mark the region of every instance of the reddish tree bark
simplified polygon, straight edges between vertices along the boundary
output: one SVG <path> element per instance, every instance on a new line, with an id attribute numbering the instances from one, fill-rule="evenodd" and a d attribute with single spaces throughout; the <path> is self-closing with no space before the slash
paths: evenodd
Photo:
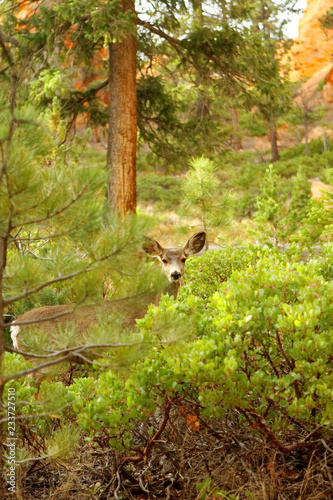
<path id="1" fill-rule="evenodd" d="M 274 122 L 271 122 L 269 126 L 269 134 L 271 145 L 272 158 L 272 162 L 275 162 L 279 160 L 279 154 L 277 140 L 277 134 L 276 127 Z"/>
<path id="2" fill-rule="evenodd" d="M 109 208 L 117 211 L 122 217 L 128 212 L 136 212 L 136 159 L 137 137 L 137 106 L 136 73 L 137 40 L 135 35 L 129 33 L 122 41 L 109 44 L 109 90 L 110 94 L 108 151 L 107 162 L 109 177 L 107 196 Z M 134 10 L 134 2 L 130 0 L 124 0 L 123 5 L 124 10 Z M 133 30 L 136 28 L 133 19 Z"/>

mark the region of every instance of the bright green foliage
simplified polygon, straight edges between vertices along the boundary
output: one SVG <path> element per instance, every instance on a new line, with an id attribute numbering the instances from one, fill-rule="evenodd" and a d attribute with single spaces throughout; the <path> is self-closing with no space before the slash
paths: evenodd
<path id="1" fill-rule="evenodd" d="M 310 125 L 314 125 L 315 123 L 319 123 L 323 118 L 325 114 L 325 105 L 313 106 L 311 102 L 311 96 L 305 91 L 301 89 L 298 93 L 299 97 L 298 103 L 293 106 L 289 112 L 286 117 L 286 121 L 295 126 L 302 124 L 304 128 L 304 143 L 305 141 L 304 150 L 305 156 L 309 156 L 309 129 Z"/>
<path id="2" fill-rule="evenodd" d="M 9 381 L 17 396 L 18 458 L 42 456 L 49 460 L 69 459 L 81 435 L 95 447 L 102 445 L 122 452 L 133 448 L 133 431 L 141 421 L 147 420 L 148 436 L 157 430 L 151 419 L 169 403 L 178 407 L 185 401 L 196 406 L 199 418 L 237 421 L 240 426 L 246 417 L 255 424 L 251 432 L 273 432 L 277 440 L 288 441 L 285 429 L 301 426 L 310 433 L 320 425 L 329 430 L 333 419 L 332 336 L 333 293 L 332 245 L 326 245 L 321 256 L 306 264 L 295 264 L 276 249 L 245 246 L 212 252 L 188 261 L 184 285 L 177 301 L 165 295 L 158 306 L 151 306 L 132 334 L 122 327 L 122 316 L 100 314 L 96 325 L 78 340 L 83 343 L 126 342 L 108 352 L 98 350 L 93 366 L 76 369 L 73 381 L 63 366 L 51 372 L 59 379 L 40 383 L 38 401 L 35 381 L 21 374 L 33 365 L 16 354 L 5 353 L 3 375 L 21 377 Z M 27 71 L 28 89 L 19 88 L 16 109 L 9 109 L 10 95 L 4 75 L 0 111 L 0 133 L 3 149 L 0 172 L 0 238 L 6 245 L 4 272 L 1 288 L 7 312 L 17 314 L 37 305 L 94 302 L 104 297 L 119 298 L 153 291 L 162 286 L 159 273 L 155 273 L 151 264 L 142 264 L 136 256 L 140 241 L 147 228 L 146 220 L 131 216 L 122 223 L 114 216 L 104 216 L 104 169 L 88 166 L 81 160 L 86 138 L 65 142 L 66 127 L 62 117 L 69 101 L 74 115 L 78 110 L 69 97 L 67 67 L 62 65 L 63 43 L 55 34 L 56 18 L 76 24 L 77 60 L 88 60 L 104 43 L 120 39 L 133 27 L 131 16 L 118 15 L 119 2 L 101 2 L 93 0 L 83 6 L 92 14 L 87 23 L 82 17 L 82 2 L 64 1 L 52 12 L 47 6 L 30 22 L 36 29 L 22 33 L 22 48 L 32 53 L 35 46 L 54 51 L 37 83 Z M 235 102 L 234 78 L 245 86 L 259 78 L 256 96 L 263 97 L 264 119 L 275 119 L 287 103 L 287 92 L 274 104 L 284 82 L 269 78 L 271 71 L 275 77 L 279 69 L 270 51 L 265 66 L 258 57 L 262 44 L 254 25 L 269 21 L 253 14 L 259 3 L 250 7 L 242 2 L 219 5 L 229 20 L 245 22 L 236 30 L 224 24 L 214 31 L 198 22 L 188 38 L 181 38 L 180 52 L 168 54 L 165 71 L 171 68 L 178 71 L 176 80 L 150 77 L 139 83 L 141 129 L 150 124 L 146 140 L 154 142 L 157 128 L 164 126 L 165 140 L 156 151 L 175 155 L 191 146 L 196 151 L 208 145 L 200 140 L 198 121 L 211 133 L 211 114 L 197 117 L 198 95 L 205 96 L 208 112 L 219 108 L 219 101 L 211 102 L 215 93 L 192 75 L 178 87 L 174 83 L 187 65 L 186 55 L 206 65 L 222 80 L 216 79 L 216 89 L 224 89 L 221 95 L 229 97 L 228 106 Z M 257 240 L 270 246 L 288 242 L 294 234 L 300 248 L 329 238 L 332 232 L 331 195 L 321 202 L 309 202 L 310 190 L 304 173 L 317 172 L 332 161 L 331 151 L 319 156 L 322 145 L 317 141 L 312 148 L 317 156 L 305 160 L 292 151 L 266 175 L 258 201 L 255 233 Z M 248 152 L 241 158 L 223 161 L 218 169 L 205 157 L 192 161 L 192 168 L 184 185 L 188 211 L 201 219 L 204 229 L 223 225 L 229 217 L 230 197 L 220 197 L 221 191 L 237 187 L 248 194 L 249 214 L 266 168 L 263 163 L 257 166 Z M 142 199 L 160 200 L 162 209 L 180 201 L 178 180 L 162 182 L 151 176 L 156 185 L 148 190 L 141 178 Z M 177 4 L 184 15 L 183 4 L 160 2 L 163 25 L 182 35 L 191 24 L 189 19 L 183 26 L 171 9 Z M 148 58 L 166 53 L 164 45 L 140 33 L 140 67 L 146 66 Z M 77 332 L 60 329 L 53 349 L 60 350 L 77 344 Z M 210 479 L 197 484 L 198 497 L 217 494 L 233 499 L 233 494 L 218 490 Z M 48 340 L 33 329 L 26 345 L 33 351 L 49 349 Z M 37 104 L 50 106 L 44 111 L 22 102 L 29 91 Z M 15 17 L 3 19 L 11 36 L 17 36 Z M 229 125 L 222 124 L 218 130 L 219 141 Z M 67 33 L 66 23 L 61 24 L 61 40 Z M 254 20 L 251 29 L 244 28 L 250 19 Z M 80 103 L 90 102 L 86 92 Z M 32 73 L 41 60 L 36 56 Z M 180 114 L 186 123 L 178 124 Z M 261 122 L 254 127 L 263 131 Z M 187 107 L 190 114 L 181 115 Z"/>
<path id="3" fill-rule="evenodd" d="M 330 281 L 333 279 L 333 247 L 331 242 L 323 244 L 320 248 L 313 252 L 315 256 L 315 261 L 317 264 L 317 273 L 324 277 L 325 280 Z"/>
<path id="4" fill-rule="evenodd" d="M 218 192 L 221 196 L 223 192 L 228 191 L 234 195 L 237 201 L 233 206 L 232 214 L 237 218 L 253 217 L 256 211 L 256 199 L 260 192 L 260 188 L 266 175 L 267 161 L 270 155 L 268 152 L 256 153 L 249 151 L 245 151 L 241 153 L 234 153 L 229 151 L 221 157 L 213 159 L 217 167 L 216 173 L 219 180 Z M 327 138 L 327 146 L 331 149 L 323 151 L 323 143 L 320 138 L 309 142 L 309 156 L 305 158 L 303 145 L 297 146 L 292 149 L 280 152 L 280 160 L 274 163 L 274 169 L 278 177 L 277 187 L 279 196 L 286 196 L 291 199 L 294 183 L 298 183 L 297 179 L 301 172 L 309 179 L 318 177 L 327 184 L 327 171 L 333 163 L 333 144 Z M 139 203 L 144 205 L 148 203 L 158 210 L 161 216 L 168 210 L 173 210 L 180 214 L 185 215 L 179 202 L 181 195 L 182 176 L 173 176 L 150 172 L 151 164 L 147 165 L 148 172 L 142 173 L 138 176 L 137 185 Z M 303 184 L 304 196 L 308 191 L 307 182 L 304 178 Z"/>
<path id="5" fill-rule="evenodd" d="M 302 225 L 297 233 L 292 239 L 292 240 L 312 251 L 315 245 L 323 241 L 327 241 L 332 238 L 333 230 L 333 216 L 332 211 L 333 195 L 330 187 L 333 183 L 333 172 L 331 168 L 327 173 L 326 180 L 329 184 L 328 189 L 323 191 L 323 196 L 319 200 L 311 199 L 306 209 L 305 217 L 303 218 Z"/>
<path id="6" fill-rule="evenodd" d="M 254 267 L 239 273 L 235 273 L 221 291 L 213 296 L 211 307 L 221 312 L 213 318 L 213 323 L 224 345 L 221 353 L 224 367 L 220 373 L 232 396 L 224 394 L 223 401 L 229 405 L 240 405 L 245 408 L 254 405 L 263 409 L 272 401 L 275 408 L 285 408 L 289 415 L 310 420 L 314 417 L 324 424 L 329 420 L 332 410 L 331 404 L 326 398 L 331 379 L 331 373 L 325 369 L 330 356 L 331 335 L 330 320 L 332 305 L 330 298 L 331 283 L 324 282 L 310 267 L 303 264 L 296 266 L 288 265 L 278 266 L 274 259 L 263 259 Z M 237 395 L 231 388 L 234 383 L 238 387 Z M 255 397 L 263 396 L 255 404 Z"/>
<path id="7" fill-rule="evenodd" d="M 145 264 L 138 255 L 143 236 L 150 226 L 144 217 L 130 216 L 121 221 L 116 214 L 105 214 L 105 189 L 106 179 L 104 169 L 86 165 L 81 157 L 88 137 L 74 138 L 70 143 L 65 141 L 66 135 L 64 123 L 61 118 L 58 98 L 54 98 L 50 107 L 44 111 L 24 102 L 15 86 L 15 75 L 12 74 L 12 86 L 4 85 L 1 97 L 0 118 L 1 155 L 0 164 L 0 305 L 5 307 L 5 313 L 15 316 L 25 310 L 40 305 L 66 303 L 80 304 L 101 301 L 105 296 L 117 298 L 150 293 L 162 285 L 160 273 L 155 272 L 150 264 Z M 67 366 L 56 364 L 51 367 L 50 374 L 54 376 L 61 373 L 60 380 L 40 383 L 39 401 L 35 401 L 36 385 L 32 379 L 25 379 L 26 372 L 36 370 L 36 366 L 48 362 L 50 358 L 32 358 L 30 363 L 23 361 L 17 354 L 6 354 L 1 360 L 0 370 L 5 379 L 5 398 L 8 393 L 8 386 L 15 389 L 17 416 L 32 422 L 29 446 L 23 446 L 25 431 L 23 426 L 17 429 L 17 441 L 18 458 L 24 460 L 31 454 L 50 459 L 69 458 L 80 435 L 76 426 L 66 427 L 74 398 L 64 383 L 69 376 L 65 373 Z M 52 336 L 33 326 L 27 337 L 26 349 L 30 351 L 47 353 L 89 344 L 120 343 L 120 335 L 124 342 L 130 338 L 121 321 L 124 314 L 99 315 L 97 324 L 86 334 L 61 327 L 52 344 Z M 126 365 L 144 355 L 145 348 L 140 350 L 141 336 L 135 336 L 133 350 L 125 347 L 113 357 L 97 349 L 93 356 L 94 361 L 101 356 L 104 364 Z M 1 317 L 1 341 L 3 347 L 4 337 L 3 318 Z M 56 431 L 50 423 L 57 418 Z M 87 368 L 80 374 L 86 375 Z"/>
<path id="8" fill-rule="evenodd" d="M 59 69 L 54 69 L 52 70 L 45 70 L 41 71 L 39 79 L 31 82 L 30 87 L 30 97 L 35 103 L 39 105 L 43 103 L 43 101 L 53 99 L 56 97 L 65 97 L 68 93 L 68 82 L 66 82 L 64 77 Z"/>
<path id="9" fill-rule="evenodd" d="M 299 169 L 296 176 L 294 177 L 290 203 L 284 224 L 284 229 L 282 232 L 282 239 L 286 240 L 292 234 L 300 227 L 306 215 L 306 211 L 310 202 L 311 194 L 311 190 L 310 183 L 301 168 Z"/>
<path id="10" fill-rule="evenodd" d="M 5 142 L 7 147 L 7 156 L 3 159 L 4 173 L 0 187 L 0 219 L 1 223 L 0 230 L 6 231 L 9 218 L 11 229 L 24 228 L 28 231 L 34 225 L 43 225 L 44 234 L 50 233 L 49 221 L 52 220 L 53 227 L 60 235 L 65 233 L 74 237 L 79 234 L 82 227 L 88 224 L 91 231 L 93 229 L 101 215 L 102 186 L 105 181 L 104 173 L 90 168 L 80 168 L 74 149 L 70 149 L 66 146 L 59 146 L 58 140 L 61 140 L 62 131 L 56 104 L 52 112 L 48 112 L 45 119 L 41 118 L 38 124 L 36 120 L 37 110 L 29 105 L 25 105 L 17 109 L 15 118 L 18 122 L 12 137 L 8 134 L 11 121 L 8 110 L 2 110 L 1 117 L 1 136 L 10 139 Z M 78 223 L 78 209 L 83 217 Z M 77 148 L 82 147 L 78 141 Z"/>
<path id="11" fill-rule="evenodd" d="M 285 197 L 280 198 L 277 188 L 278 177 L 272 165 L 266 170 L 267 175 L 263 182 L 261 189 L 261 194 L 257 198 L 257 213 L 254 220 L 258 224 L 257 228 L 257 232 L 260 238 L 265 242 L 267 241 L 275 247 L 278 243 L 277 235 L 278 223 L 282 216 L 283 217 L 285 210 L 284 206 L 286 199 Z"/>
<path id="12" fill-rule="evenodd" d="M 325 114 L 325 108 L 323 105 L 317 106 L 312 108 L 306 101 L 302 100 L 300 105 L 296 105 L 287 113 L 285 118 L 287 122 L 291 125 L 297 125 L 304 124 L 308 126 L 313 123 L 318 122 L 322 120 Z"/>
<path id="13" fill-rule="evenodd" d="M 248 246 L 237 248 L 230 248 L 218 251 L 208 251 L 202 256 L 195 259 L 189 259 L 186 265 L 185 276 L 185 284 L 181 288 L 179 294 L 179 300 L 182 301 L 192 295 L 200 297 L 207 300 L 214 292 L 218 290 L 223 282 L 227 281 L 232 274 L 234 270 L 239 270 L 246 267 L 250 264 L 254 264 L 263 251 L 253 247 L 253 251 L 249 251 Z"/>
<path id="14" fill-rule="evenodd" d="M 288 205 L 286 194 L 281 194 L 278 189 L 278 184 L 280 178 L 271 164 L 266 172 L 266 176 L 261 187 L 261 193 L 257 198 L 257 212 L 254 221 L 253 227 L 248 232 L 256 238 L 258 242 L 273 246 L 277 246 L 285 244 L 293 233 L 299 228 L 306 215 L 306 211 L 310 201 L 311 193 L 310 184 L 306 177 L 301 170 L 297 174 L 294 180 L 290 203 Z"/>
<path id="15" fill-rule="evenodd" d="M 184 293 L 181 303 L 165 297 L 158 308 L 153 307 L 138 325 L 146 337 L 157 334 L 160 339 L 170 341 L 170 331 L 165 337 L 159 323 L 169 317 L 170 326 L 178 315 L 180 332 L 182 323 L 187 317 L 191 322 L 182 328 L 191 335 L 175 343 L 156 346 L 125 380 L 115 373 L 102 373 L 96 382 L 91 379 L 78 381 L 71 388 L 75 397 L 82 398 L 75 405 L 78 421 L 92 437 L 97 432 L 108 433 L 111 444 L 119 449 L 130 446 L 131 432 L 136 420 L 146 419 L 167 400 L 180 404 L 183 398 L 200 403 L 201 416 L 223 418 L 234 409 L 249 415 L 265 416 L 265 426 L 276 433 L 276 438 L 286 424 L 301 422 L 309 431 L 318 425 L 329 426 L 333 416 L 331 359 L 333 354 L 331 319 L 333 311 L 333 284 L 322 276 L 320 263 L 314 261 L 307 265 L 290 263 L 278 252 L 267 249 L 263 251 L 247 248 L 250 258 L 234 253 L 239 262 L 238 269 L 229 274 L 226 280 L 215 285 L 215 293 L 203 299 Z M 202 258 L 193 261 L 193 267 L 202 267 Z M 214 262 L 207 259 L 207 265 L 213 275 Z M 226 252 L 222 252 L 221 268 L 227 261 Z M 208 273 L 200 275 L 202 286 Z M 198 277 L 197 288 L 201 285 Z"/>
<path id="16" fill-rule="evenodd" d="M 122 452 L 133 448 L 133 431 L 140 421 L 147 420 L 148 434 L 156 431 L 151 418 L 162 412 L 166 401 L 178 407 L 183 401 L 197 403 L 199 417 L 205 419 L 233 419 L 236 411 L 238 421 L 246 416 L 251 420 L 256 414 L 254 433 L 272 432 L 277 440 L 285 442 L 287 429 L 300 425 L 309 433 L 320 425 L 329 428 L 333 417 L 332 392 L 333 380 L 330 365 L 333 354 L 331 319 L 333 312 L 333 288 L 331 262 L 332 247 L 323 248 L 323 257 L 306 264 L 295 264 L 276 249 L 249 247 L 208 252 L 204 256 L 189 261 L 186 284 L 181 291 L 179 302 L 168 296 L 162 298 L 159 307 L 151 306 L 145 318 L 138 322 L 139 336 L 143 340 L 134 357 L 124 348 L 118 360 L 133 360 L 131 367 L 124 370 L 121 363 L 114 370 L 96 368 L 85 376 L 76 378 L 71 386 L 66 387 L 60 382 L 42 383 L 41 394 L 45 406 L 26 405 L 22 410 L 24 415 L 46 411 L 61 418 L 60 436 L 68 431 L 62 428 L 65 419 L 75 420 L 86 438 L 94 447 L 101 443 Z M 45 433 L 45 453 L 57 454 L 57 435 L 54 439 L 49 435 L 48 417 L 38 418 L 33 421 L 37 434 Z M 6 355 L 9 371 L 23 369 L 22 361 L 15 355 Z M 21 397 L 27 401 L 35 391 L 34 387 L 14 383 Z M 213 491 L 209 482 L 198 484 L 198 492 Z"/>
<path id="17" fill-rule="evenodd" d="M 128 32 L 136 33 L 133 22 L 133 14 L 130 10 L 124 11 L 121 7 L 120 0 L 111 0 L 106 3 L 100 0 L 90 0 L 84 3 L 84 8 L 86 13 L 84 37 L 92 42 L 100 44 L 102 39 L 105 45 L 110 42 L 122 41 Z M 59 21 L 69 21 L 71 25 L 81 24 L 85 21 L 83 19 L 82 3 L 76 0 L 62 2 L 54 7 L 54 11 L 59 17 Z"/>
<path id="18" fill-rule="evenodd" d="M 25 426 L 25 421 L 29 422 L 29 431 L 32 435 L 31 439 L 39 441 L 39 446 L 43 448 L 43 453 L 48 454 L 48 459 L 67 458 L 71 455 L 71 450 L 75 452 L 75 443 L 78 438 L 78 430 L 73 426 L 68 430 L 68 424 L 69 410 L 74 399 L 72 395 L 68 392 L 68 388 L 61 382 L 42 382 L 38 394 L 38 399 L 36 399 L 37 389 L 32 378 L 26 378 L 22 384 L 22 379 L 15 379 L 5 386 L 4 399 L 6 402 L 15 389 L 16 414 L 21 416 L 22 420 L 22 426 L 17 423 L 16 430 L 18 459 L 27 458 L 29 453 L 26 447 L 23 446 L 20 440 L 23 439 L 26 431 Z M 15 373 L 18 373 L 31 367 L 30 362 L 24 361 L 20 355 L 6 353 L 4 360 L 3 373 L 4 376 Z M 51 423 L 55 418 L 60 426 L 54 436 L 54 427 Z M 64 434 L 68 436 L 65 441 L 60 437 Z"/>
<path id="19" fill-rule="evenodd" d="M 213 483 L 212 479 L 208 477 L 203 481 L 200 483 L 196 483 L 196 490 L 198 491 L 198 495 L 197 498 L 201 500 L 205 500 L 208 498 L 225 498 L 230 500 L 235 498 L 234 494 L 229 496 L 227 492 L 220 489 L 212 484 Z"/>
<path id="20" fill-rule="evenodd" d="M 219 190 L 219 181 L 216 174 L 217 168 L 211 161 L 206 158 L 200 158 L 192 159 L 190 163 L 191 167 L 187 175 L 186 180 L 183 185 L 184 197 L 184 206 L 188 213 L 195 217 L 199 217 L 202 224 L 202 229 L 206 230 L 210 228 L 215 228 L 224 226 L 229 222 L 232 203 L 233 199 L 228 192 L 221 194 Z"/>

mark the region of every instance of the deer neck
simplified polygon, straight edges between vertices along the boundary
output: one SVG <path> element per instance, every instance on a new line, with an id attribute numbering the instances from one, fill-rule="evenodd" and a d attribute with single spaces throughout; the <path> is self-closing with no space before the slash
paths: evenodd
<path id="1" fill-rule="evenodd" d="M 169 282 L 169 283 L 166 288 L 165 287 L 164 293 L 174 297 L 176 300 L 177 298 L 180 285 L 180 280 L 176 280 L 178 281 Z"/>

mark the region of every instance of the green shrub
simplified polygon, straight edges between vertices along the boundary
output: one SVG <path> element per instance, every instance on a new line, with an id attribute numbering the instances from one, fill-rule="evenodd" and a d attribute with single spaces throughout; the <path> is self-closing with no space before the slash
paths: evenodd
<path id="1" fill-rule="evenodd" d="M 182 196 L 181 182 L 182 183 L 180 178 L 173 176 L 161 176 L 154 173 L 150 173 L 138 177 L 137 181 L 138 201 L 145 204 L 151 204 L 155 207 L 161 210 L 177 210 L 179 207 L 179 202 Z"/>
<path id="2" fill-rule="evenodd" d="M 212 298 L 211 309 L 215 314 L 212 321 L 215 327 L 213 337 L 218 336 L 223 347 L 220 354 L 223 359 L 225 376 L 222 372 L 222 385 L 226 384 L 227 390 L 223 389 L 223 403 L 229 406 L 240 405 L 243 409 L 255 407 L 257 412 L 264 412 L 272 405 L 270 417 L 278 420 L 281 409 L 289 417 L 306 419 L 308 426 L 315 422 L 329 426 L 333 409 L 331 392 L 332 372 L 328 367 L 332 351 L 332 335 L 330 320 L 333 309 L 332 285 L 317 274 L 316 269 L 307 265 L 280 264 L 273 259 L 260 259 L 257 265 L 233 274 L 229 281 Z"/>
<path id="3" fill-rule="evenodd" d="M 301 167 L 305 174 L 310 178 L 318 177 L 324 174 L 327 169 L 331 167 L 333 159 L 333 151 L 327 151 L 319 153 L 317 152 L 312 155 L 308 157 L 301 155 L 294 158 L 277 161 L 274 165 L 278 174 L 285 177 L 291 177 L 295 175 L 300 167 Z"/>
<path id="4" fill-rule="evenodd" d="M 197 258 L 189 259 L 186 265 L 185 280 L 184 286 L 180 287 L 179 300 L 182 301 L 192 295 L 206 299 L 219 289 L 222 283 L 226 281 L 232 275 L 233 271 L 242 269 L 256 262 L 263 250 L 252 247 L 245 246 L 240 248 L 228 248 L 215 251 L 211 250 L 206 252 L 201 256 Z"/>
<path id="5" fill-rule="evenodd" d="M 309 143 L 309 157 L 304 157 L 307 158 L 311 157 L 316 154 L 320 155 L 324 155 L 332 151 L 333 147 L 333 143 L 332 139 L 326 136 L 326 146 L 329 151 L 324 151 L 324 147 L 322 138 L 313 139 Z M 304 155 L 304 148 L 305 148 L 304 144 L 300 144 L 290 149 L 282 150 L 279 152 L 280 156 L 280 161 L 291 159 L 295 159 L 296 158 Z"/>
<path id="6" fill-rule="evenodd" d="M 183 288 L 180 302 L 165 296 L 158 307 L 152 307 L 138 325 L 146 339 L 157 338 L 165 343 L 157 343 L 125 380 L 114 373 L 107 372 L 101 373 L 98 380 L 77 381 L 71 389 L 79 401 L 75 405 L 78 421 L 87 433 L 107 432 L 109 443 L 119 449 L 130 447 L 132 429 L 136 421 L 146 419 L 167 401 L 179 406 L 184 399 L 197 403 L 199 413 L 206 418 L 230 418 L 233 410 L 248 420 L 253 421 L 254 432 L 261 432 L 265 437 L 270 433 L 278 443 L 286 429 L 301 425 L 310 432 L 319 425 L 330 426 L 333 416 L 333 374 L 329 364 L 333 354 L 331 319 L 333 312 L 333 282 L 325 280 L 318 261 L 311 261 L 308 265 L 291 263 L 277 251 L 250 248 L 235 250 L 228 256 L 226 251 L 208 253 L 190 263 L 188 276 L 194 276 L 194 281 Z M 178 331 L 185 334 L 177 343 L 169 342 L 171 333 L 179 317 Z M 185 324 L 185 317 L 191 322 Z"/>

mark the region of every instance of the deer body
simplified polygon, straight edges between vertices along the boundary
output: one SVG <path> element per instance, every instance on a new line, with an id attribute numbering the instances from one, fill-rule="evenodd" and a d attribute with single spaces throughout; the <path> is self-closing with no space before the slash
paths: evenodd
<path id="1" fill-rule="evenodd" d="M 69 305 L 46 306 L 30 310 L 17 318 L 11 328 L 11 333 L 14 349 L 24 352 L 25 348 L 21 340 L 21 333 L 28 333 L 28 324 L 37 324 L 49 339 L 60 328 L 73 327 L 78 336 L 82 335 L 89 327 L 96 323 L 99 315 L 105 315 L 115 313 L 119 313 L 123 316 L 122 325 L 130 329 L 135 326 L 136 320 L 144 317 L 150 303 L 157 304 L 162 293 L 172 295 L 177 298 L 181 277 L 184 271 L 185 262 L 188 256 L 198 254 L 205 245 L 206 237 L 205 232 L 199 232 L 192 236 L 182 248 L 164 248 L 154 240 L 146 238 L 142 248 L 148 255 L 158 258 L 162 266 L 163 271 L 169 281 L 168 285 L 160 294 L 153 293 L 112 301 L 104 301 L 98 304 L 74 307 Z"/>

